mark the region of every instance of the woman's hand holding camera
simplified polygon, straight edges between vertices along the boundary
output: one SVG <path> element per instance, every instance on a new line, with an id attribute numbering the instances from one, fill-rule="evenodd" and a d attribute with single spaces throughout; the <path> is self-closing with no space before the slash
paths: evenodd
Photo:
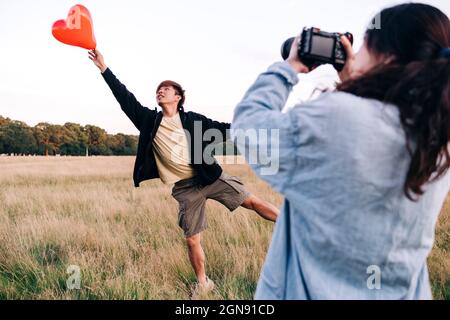
<path id="1" fill-rule="evenodd" d="M 345 50 L 346 56 L 346 61 L 344 67 L 341 72 L 338 73 L 341 81 L 342 82 L 346 81 L 350 79 L 355 76 L 355 71 L 353 67 L 354 65 L 355 56 L 352 45 L 350 41 L 346 36 L 342 36 L 341 38 L 341 42 Z"/>
<path id="2" fill-rule="evenodd" d="M 298 56 L 298 52 L 297 50 L 300 39 L 300 35 L 296 37 L 291 47 L 290 51 L 289 56 L 286 60 L 292 67 L 297 73 L 307 73 L 311 71 L 308 67 L 301 62 Z"/>

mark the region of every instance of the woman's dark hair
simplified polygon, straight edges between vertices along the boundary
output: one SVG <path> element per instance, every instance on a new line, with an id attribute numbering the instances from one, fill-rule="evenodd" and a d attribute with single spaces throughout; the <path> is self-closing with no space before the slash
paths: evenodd
<path id="1" fill-rule="evenodd" d="M 156 92 L 158 92 L 161 87 L 173 87 L 177 95 L 179 95 L 181 98 L 178 104 L 178 110 L 184 110 L 183 107 L 185 100 L 185 90 L 183 90 L 182 86 L 176 82 L 174 81 L 169 80 L 165 80 L 158 85 Z"/>
<path id="2" fill-rule="evenodd" d="M 358 96 L 375 99 L 396 105 L 399 110 L 401 123 L 406 133 L 408 150 L 412 158 L 404 186 L 404 192 L 409 199 L 415 200 L 424 193 L 424 185 L 436 180 L 446 173 L 450 166 L 449 142 L 450 138 L 450 57 L 441 56 L 443 49 L 450 47 L 450 22 L 448 17 L 441 11 L 433 6 L 415 3 L 408 3 L 385 9 L 378 16 L 381 28 L 369 28 L 365 35 L 365 43 L 370 53 L 377 57 L 393 57 L 392 61 L 376 67 L 359 77 L 343 82 L 337 86 L 337 90 L 354 94 Z"/>

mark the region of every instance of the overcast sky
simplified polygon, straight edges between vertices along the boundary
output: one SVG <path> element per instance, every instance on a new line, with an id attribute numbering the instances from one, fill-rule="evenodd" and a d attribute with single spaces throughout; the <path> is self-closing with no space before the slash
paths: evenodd
<path id="1" fill-rule="evenodd" d="M 198 112 L 221 121 L 231 121 L 233 110 L 255 78 L 271 64 L 280 60 L 280 46 L 285 39 L 299 33 L 303 26 L 316 26 L 328 31 L 351 31 L 355 36 L 355 47 L 360 46 L 365 28 L 370 20 L 380 9 L 404 1 L 378 0 L 315 0 L 311 1 L 277 0 L 196 0 L 132 1 L 91 0 L 77 2 L 65 0 L 0 0 L 0 115 L 34 125 L 42 121 L 60 124 L 67 122 L 98 125 L 111 133 L 120 132 L 134 134 L 138 132 L 123 113 L 97 69 L 87 57 L 87 50 L 62 44 L 52 37 L 51 28 L 54 21 L 66 18 L 70 7 L 80 2 L 91 11 L 98 49 L 104 54 L 106 63 L 116 75 L 136 96 L 141 103 L 148 107 L 155 108 L 155 88 L 163 80 L 170 79 L 181 83 L 187 91 L 186 109 Z M 332 68 L 326 66 L 302 77 L 288 104 L 292 104 L 308 96 L 315 87 L 322 83 L 332 83 L 337 75 Z M 445 0 L 423 1 L 433 5 L 450 15 L 450 0 Z"/>

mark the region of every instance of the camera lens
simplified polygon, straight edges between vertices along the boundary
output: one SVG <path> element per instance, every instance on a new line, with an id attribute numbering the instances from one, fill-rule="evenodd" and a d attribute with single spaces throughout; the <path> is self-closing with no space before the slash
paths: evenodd
<path id="1" fill-rule="evenodd" d="M 284 61 L 285 60 L 289 57 L 289 56 L 292 45 L 295 39 L 295 37 L 294 37 L 287 39 L 283 44 L 281 48 L 281 55 Z"/>

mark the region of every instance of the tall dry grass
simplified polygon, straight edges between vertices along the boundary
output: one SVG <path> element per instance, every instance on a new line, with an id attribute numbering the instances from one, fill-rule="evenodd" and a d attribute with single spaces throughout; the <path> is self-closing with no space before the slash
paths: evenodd
<path id="1" fill-rule="evenodd" d="M 188 299 L 196 277 L 189 263 L 181 230 L 177 225 L 177 203 L 171 196 L 171 189 L 158 181 L 145 182 L 141 188 L 134 189 L 131 180 L 134 157 L 92 157 L 88 158 L 44 157 L 0 157 L 0 299 Z M 268 246 L 273 225 L 243 208 L 231 214 L 220 204 L 210 201 L 207 205 L 207 214 L 210 227 L 203 235 L 203 243 L 206 254 L 208 275 L 216 282 L 217 288 L 207 299 L 251 299 Z M 450 202 L 447 201 L 437 229 L 436 246 L 429 261 L 435 299 L 450 299 Z M 274 192 L 244 165 L 224 165 L 225 171 L 240 176 L 249 189 L 270 202 L 280 205 L 283 198 Z M 69 290 L 66 282 L 70 275 L 66 272 L 69 265 L 77 265 L 81 271 L 81 289 Z"/>

